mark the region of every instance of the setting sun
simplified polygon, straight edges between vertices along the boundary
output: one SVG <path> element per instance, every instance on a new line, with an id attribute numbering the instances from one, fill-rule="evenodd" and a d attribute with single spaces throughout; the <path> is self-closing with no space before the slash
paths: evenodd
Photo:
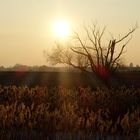
<path id="1" fill-rule="evenodd" d="M 70 25 L 67 21 L 63 20 L 58 20 L 54 22 L 53 27 L 53 31 L 55 36 L 59 38 L 63 38 L 67 37 L 70 33 Z"/>

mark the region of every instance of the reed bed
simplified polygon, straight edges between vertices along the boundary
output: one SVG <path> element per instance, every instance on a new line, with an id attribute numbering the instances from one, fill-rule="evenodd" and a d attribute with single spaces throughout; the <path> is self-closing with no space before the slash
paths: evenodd
<path id="1" fill-rule="evenodd" d="M 140 134 L 140 89 L 121 87 L 117 89 L 111 89 L 103 88 L 105 89 L 98 88 L 95 90 L 88 88 L 78 87 L 74 89 L 68 89 L 61 86 L 51 88 L 38 86 L 31 88 L 24 86 L 13 86 L 0 86 L 0 139 L 36 139 L 71 140 L 81 140 L 100 139 L 100 137 L 109 139 L 124 137 L 135 138 L 139 138 Z"/>

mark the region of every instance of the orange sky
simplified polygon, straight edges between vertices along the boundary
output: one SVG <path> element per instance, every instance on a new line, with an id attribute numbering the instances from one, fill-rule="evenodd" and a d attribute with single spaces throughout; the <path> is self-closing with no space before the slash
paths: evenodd
<path id="1" fill-rule="evenodd" d="M 28 65 L 39 65 L 46 64 L 45 59 L 43 56 L 43 51 L 52 48 L 54 44 L 55 39 L 52 32 L 51 25 L 55 19 L 59 19 L 59 17 L 66 19 L 70 22 L 72 26 L 75 30 L 81 27 L 84 22 L 96 21 L 102 26 L 106 25 L 108 30 L 116 37 L 120 35 L 124 35 L 137 21 L 138 25 L 140 21 L 140 0 L 0 0 L 0 61 L 0 65 L 8 66 L 12 66 L 16 64 L 16 63 Z M 131 62 L 140 65 L 140 58 L 139 54 L 140 50 L 140 30 L 139 27 L 135 33 L 134 32 L 133 38 L 126 48 L 126 52 L 124 56 L 124 61 L 127 65 Z"/>

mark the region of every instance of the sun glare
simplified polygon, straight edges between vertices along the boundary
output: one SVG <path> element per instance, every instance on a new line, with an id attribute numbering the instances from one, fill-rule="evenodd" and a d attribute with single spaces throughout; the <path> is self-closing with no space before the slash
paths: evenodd
<path id="1" fill-rule="evenodd" d="M 68 36 L 70 33 L 70 25 L 67 21 L 63 20 L 58 20 L 54 22 L 53 29 L 54 35 L 58 38 L 64 38 L 68 37 Z"/>

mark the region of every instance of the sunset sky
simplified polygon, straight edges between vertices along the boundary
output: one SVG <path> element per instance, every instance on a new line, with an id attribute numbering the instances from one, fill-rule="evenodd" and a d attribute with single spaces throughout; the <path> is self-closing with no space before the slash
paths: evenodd
<path id="1" fill-rule="evenodd" d="M 69 23 L 71 28 L 76 29 L 81 28 L 84 22 L 88 23 L 92 20 L 97 22 L 101 26 L 107 26 L 107 31 L 111 32 L 116 38 L 120 35 L 123 35 L 128 32 L 130 28 L 134 26 L 136 22 L 140 25 L 140 0 L 0 0 L 0 65 L 6 66 L 12 66 L 16 64 L 35 65 L 39 65 L 46 64 L 45 59 L 43 56 L 43 51 L 46 50 L 46 51 L 54 46 L 54 41 L 58 39 L 55 36 L 53 31 L 52 26 L 54 22 L 60 19 L 64 19 Z M 126 48 L 126 52 L 124 56 L 124 63 L 128 64 L 132 62 L 140 65 L 140 26 L 134 33 L 133 38 Z"/>

